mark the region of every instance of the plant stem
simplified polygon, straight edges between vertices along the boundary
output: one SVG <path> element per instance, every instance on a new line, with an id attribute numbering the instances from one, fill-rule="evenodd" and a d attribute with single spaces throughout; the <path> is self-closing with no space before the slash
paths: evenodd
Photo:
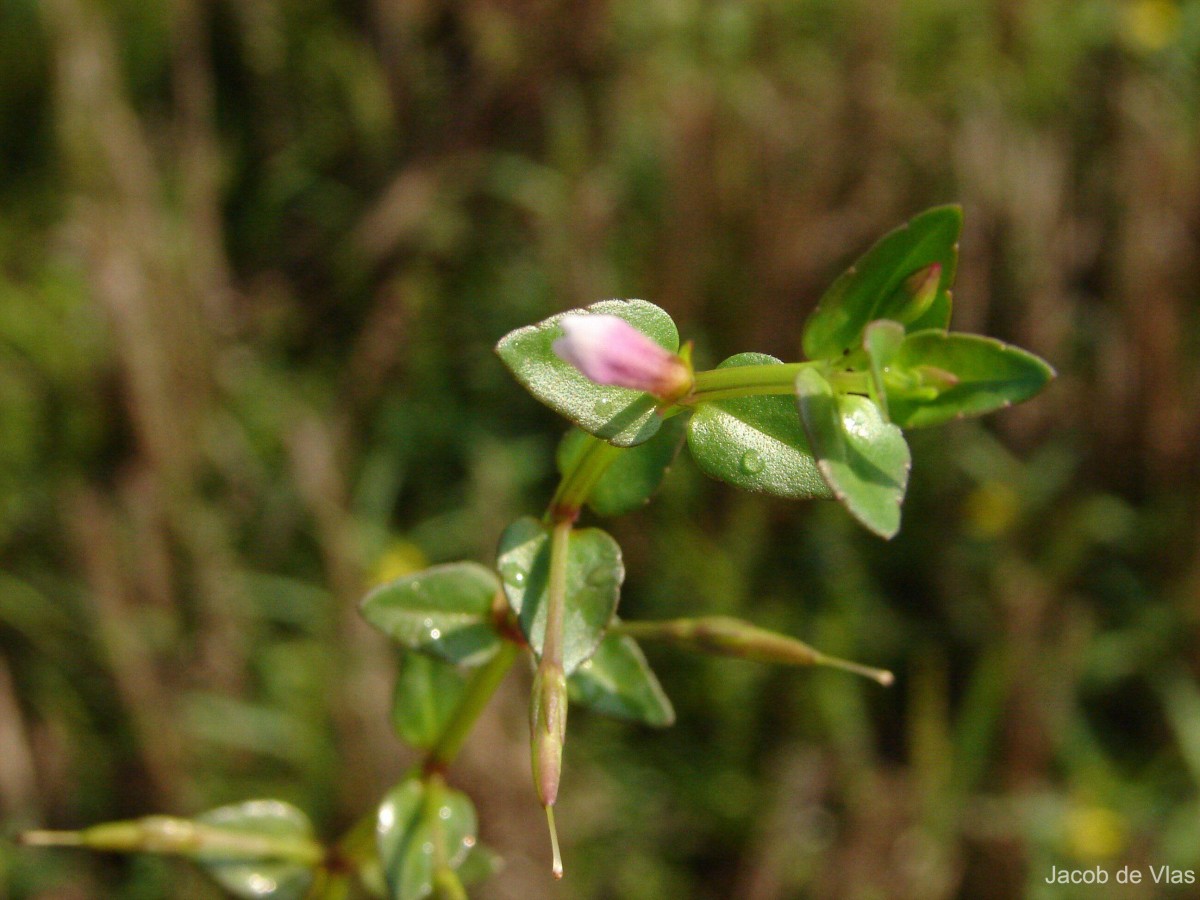
<path id="1" fill-rule="evenodd" d="M 622 449 L 589 435 L 589 444 L 573 465 L 564 472 L 545 516 L 553 524 L 547 634 L 542 660 L 556 659 L 560 670 L 562 663 L 562 639 L 566 592 L 567 552 L 571 527 L 588 495 L 601 475 L 617 457 Z M 461 749 L 477 719 L 514 662 L 520 646 L 506 638 L 496 655 L 474 674 L 463 697 L 425 758 L 412 773 L 425 779 L 440 778 Z M 338 841 L 331 855 L 335 863 L 357 869 L 371 858 L 375 851 L 376 814 L 372 808 Z M 557 852 L 557 835 L 552 834 L 553 841 Z"/>
<path id="2" fill-rule="evenodd" d="M 563 870 L 553 811 L 561 773 L 562 746 L 565 735 L 567 702 L 563 665 L 563 650 L 570 537 L 575 519 L 598 479 L 619 454 L 620 449 L 590 435 L 586 448 L 563 477 L 547 512 L 547 518 L 554 524 L 551 536 L 547 596 L 547 614 L 541 661 L 535 679 L 531 710 L 531 748 L 535 783 L 546 812 L 552 848 L 552 872 L 556 878 L 562 878 Z"/>
<path id="3" fill-rule="evenodd" d="M 467 686 L 466 692 L 443 729 L 438 739 L 427 755 L 421 767 L 422 772 L 426 774 L 443 771 L 448 767 L 461 748 L 479 715 L 491 698 L 516 658 L 518 647 L 510 641 L 502 641 L 499 650 L 489 662 L 475 672 Z"/>
<path id="4" fill-rule="evenodd" d="M 793 394 L 796 375 L 805 368 L 818 367 L 839 393 L 867 393 L 868 373 L 832 369 L 827 361 L 809 361 L 795 363 L 736 366 L 696 372 L 693 392 L 681 402 L 687 405 L 716 400 L 759 395 L 788 395 Z"/>
<path id="5" fill-rule="evenodd" d="M 623 449 L 588 434 L 586 447 L 569 470 L 564 473 L 548 508 L 546 516 L 548 521 L 556 522 L 562 519 L 575 519 L 595 484 Z"/>
<path id="6" fill-rule="evenodd" d="M 540 800 L 547 809 L 555 804 L 561 776 L 562 749 L 565 736 L 568 701 L 563 662 L 564 623 L 568 574 L 568 553 L 572 524 L 569 519 L 555 524 L 551 538 L 545 636 L 541 658 L 534 681 L 530 712 L 531 752 L 534 777 Z M 553 830 L 553 819 L 551 815 L 548 820 Z"/>
<path id="7" fill-rule="evenodd" d="M 447 769 L 461 748 L 476 720 L 511 667 L 517 656 L 518 646 L 510 641 L 504 640 L 495 656 L 474 674 L 467 686 L 466 691 L 438 738 L 421 762 L 407 777 L 418 775 L 427 780 L 440 774 Z M 372 809 L 356 822 L 338 842 L 332 854 L 338 861 L 356 868 L 371 858 L 375 850 L 376 811 Z"/>
<path id="8" fill-rule="evenodd" d="M 545 636 L 542 654 L 543 664 L 561 669 L 563 664 L 563 650 L 564 624 L 567 584 L 569 543 L 572 527 L 570 520 L 556 522 L 551 536 Z"/>

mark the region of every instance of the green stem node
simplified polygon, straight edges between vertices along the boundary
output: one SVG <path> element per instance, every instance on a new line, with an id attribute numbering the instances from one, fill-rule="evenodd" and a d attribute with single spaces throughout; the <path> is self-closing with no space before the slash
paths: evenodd
<path id="1" fill-rule="evenodd" d="M 546 514 L 547 522 L 574 521 L 600 478 L 623 449 L 589 434 L 587 445 L 574 466 L 563 474 Z"/>

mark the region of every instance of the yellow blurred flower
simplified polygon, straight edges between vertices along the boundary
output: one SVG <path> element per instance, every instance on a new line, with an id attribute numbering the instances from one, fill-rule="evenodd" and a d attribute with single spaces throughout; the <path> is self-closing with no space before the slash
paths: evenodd
<path id="1" fill-rule="evenodd" d="M 382 584 L 428 568 L 429 562 L 422 550 L 414 544 L 400 537 L 391 541 L 377 560 L 371 574 L 371 585 Z"/>
<path id="2" fill-rule="evenodd" d="M 1011 528 L 1016 522 L 1020 512 L 1020 498 L 1011 486 L 997 481 L 989 481 L 977 487 L 966 498 L 964 505 L 965 524 L 967 531 L 974 536 L 987 539 L 999 537 Z"/>
<path id="3" fill-rule="evenodd" d="M 1089 861 L 1113 858 L 1121 852 L 1126 842 L 1126 823 L 1118 813 L 1107 807 L 1080 804 L 1074 806 L 1066 813 L 1065 834 L 1068 852 L 1076 859 Z"/>
<path id="4" fill-rule="evenodd" d="M 1123 12 L 1123 35 L 1128 43 L 1134 49 L 1146 52 L 1153 52 L 1163 49 L 1175 40 L 1179 33 L 1181 16 L 1178 3 L 1171 0 L 1133 0 L 1125 5 Z"/>

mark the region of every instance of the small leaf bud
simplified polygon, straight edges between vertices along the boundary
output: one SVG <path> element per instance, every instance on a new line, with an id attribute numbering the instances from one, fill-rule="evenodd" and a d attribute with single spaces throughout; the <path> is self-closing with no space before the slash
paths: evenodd
<path id="1" fill-rule="evenodd" d="M 917 320 L 929 310 L 937 296 L 941 279 L 942 265 L 935 262 L 916 271 L 905 279 L 892 301 L 895 305 L 894 311 L 888 313 L 888 317 L 907 325 Z"/>

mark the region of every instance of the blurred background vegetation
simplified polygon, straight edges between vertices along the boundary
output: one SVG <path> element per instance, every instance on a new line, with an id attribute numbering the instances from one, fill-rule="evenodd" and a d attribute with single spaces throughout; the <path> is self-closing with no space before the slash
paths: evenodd
<path id="1" fill-rule="evenodd" d="M 961 201 L 967 211 L 954 327 L 1009 339 L 1053 361 L 1061 378 L 1037 401 L 983 421 L 912 434 L 915 467 L 901 536 L 884 544 L 835 507 L 741 496 L 679 462 L 656 504 L 611 526 L 627 553 L 626 618 L 732 613 L 897 673 L 892 691 L 836 672 L 787 671 L 648 648 L 680 719 L 665 733 L 573 713 L 559 821 L 567 844 L 567 881 L 551 888 L 544 823 L 528 779 L 525 673 L 510 679 L 451 776 L 479 800 L 483 838 L 509 861 L 482 897 L 1070 897 L 1041 883 L 1052 866 L 1200 866 L 1200 403 L 1200 3 L 1163 0 L 575 0 L 3 0 L 0 20 L 0 898 L 216 897 L 215 889 L 182 862 L 17 849 L 10 838 L 25 826 L 71 827 L 159 811 L 185 815 L 252 796 L 296 802 L 332 837 L 375 801 L 412 759 L 387 726 L 394 652 L 358 620 L 355 603 L 373 580 L 451 558 L 491 559 L 502 526 L 547 498 L 560 423 L 512 382 L 490 349 L 508 329 L 609 296 L 643 296 L 672 312 L 705 364 L 750 349 L 796 359 L 801 324 L 830 278 L 882 233 L 933 203 Z"/>

